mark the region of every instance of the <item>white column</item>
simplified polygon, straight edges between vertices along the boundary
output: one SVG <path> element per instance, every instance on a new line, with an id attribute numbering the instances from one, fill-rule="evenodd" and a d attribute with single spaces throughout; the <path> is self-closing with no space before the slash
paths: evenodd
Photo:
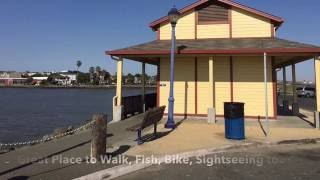
<path id="1" fill-rule="evenodd" d="M 120 57 L 121 58 L 117 59 L 117 76 L 116 91 L 116 95 L 113 99 L 113 120 L 114 122 L 121 121 L 123 117 L 122 111 L 123 113 L 122 98 L 122 84 L 123 66 L 123 59 Z"/>
<path id="2" fill-rule="evenodd" d="M 315 124 L 317 129 L 320 129 L 320 57 L 316 57 L 314 61 L 315 61 L 315 75 L 316 91 L 316 104 L 317 104 L 315 115 Z"/>
<path id="3" fill-rule="evenodd" d="M 210 57 L 209 60 L 209 108 L 214 108 L 214 77 L 213 62 L 213 57 Z"/>
<path id="4" fill-rule="evenodd" d="M 215 123 L 216 121 L 216 113 L 214 105 L 215 101 L 214 86 L 214 69 L 213 57 L 209 57 L 209 94 L 208 92 L 209 96 L 208 99 L 209 99 L 208 116 L 208 123 Z"/>
<path id="5" fill-rule="evenodd" d="M 117 105 L 119 106 L 123 103 L 121 102 L 122 96 L 122 83 L 123 67 L 123 60 L 120 56 L 119 60 L 117 60 L 117 78 L 116 91 L 117 101 Z"/>

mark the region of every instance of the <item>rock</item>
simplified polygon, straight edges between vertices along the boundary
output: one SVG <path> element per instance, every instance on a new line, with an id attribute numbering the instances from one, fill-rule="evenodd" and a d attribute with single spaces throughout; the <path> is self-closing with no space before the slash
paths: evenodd
<path id="1" fill-rule="evenodd" d="M 72 126 L 68 126 L 67 130 L 68 132 L 73 130 L 75 128 Z"/>
<path id="2" fill-rule="evenodd" d="M 62 135 L 64 133 L 68 132 L 68 128 L 58 128 L 54 130 L 52 134 L 52 136 Z"/>
<path id="3" fill-rule="evenodd" d="M 50 136 L 48 135 L 46 135 L 42 137 L 42 140 L 47 141 Z"/>

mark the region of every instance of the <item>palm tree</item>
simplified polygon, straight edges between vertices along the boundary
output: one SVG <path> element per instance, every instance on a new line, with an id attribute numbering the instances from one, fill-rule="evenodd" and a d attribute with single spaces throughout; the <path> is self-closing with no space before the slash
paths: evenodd
<path id="1" fill-rule="evenodd" d="M 89 69 L 90 77 L 90 82 L 93 83 L 94 76 L 95 68 L 94 67 L 90 67 Z"/>
<path id="2" fill-rule="evenodd" d="M 81 67 L 82 63 L 79 59 L 76 63 L 77 69 L 77 77 L 76 80 L 78 84 L 79 69 Z"/>
<path id="3" fill-rule="evenodd" d="M 98 75 L 101 71 L 101 67 L 99 66 L 97 66 L 95 70 Z"/>

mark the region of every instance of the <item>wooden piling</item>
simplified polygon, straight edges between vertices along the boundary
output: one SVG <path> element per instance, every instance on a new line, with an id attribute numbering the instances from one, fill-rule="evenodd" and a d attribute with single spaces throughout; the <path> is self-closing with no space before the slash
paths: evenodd
<path id="1" fill-rule="evenodd" d="M 105 115 L 99 114 L 97 114 L 93 116 L 93 118 L 94 124 L 92 130 L 91 150 L 91 158 L 93 158 L 97 160 L 97 161 L 101 161 L 101 157 L 105 155 L 106 155 L 106 147 L 107 129 L 107 119 Z"/>

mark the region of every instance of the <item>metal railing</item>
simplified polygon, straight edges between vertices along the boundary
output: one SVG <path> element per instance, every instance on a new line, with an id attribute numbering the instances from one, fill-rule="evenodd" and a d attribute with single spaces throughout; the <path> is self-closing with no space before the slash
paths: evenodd
<path id="1" fill-rule="evenodd" d="M 46 142 L 59 138 L 73 134 L 89 128 L 94 124 L 94 121 L 90 121 L 90 122 L 82 126 L 72 130 L 59 134 L 53 136 L 49 136 L 38 139 L 27 141 L 22 142 L 4 143 L 0 143 L 0 150 L 10 149 L 14 148 L 21 147 L 29 145 L 33 145 Z"/>
<path id="2" fill-rule="evenodd" d="M 123 116 L 126 117 L 129 115 L 133 115 L 139 113 L 143 113 L 143 99 L 142 95 L 136 95 L 138 96 L 134 96 L 122 97 L 123 112 Z M 145 109 L 148 110 L 148 109 L 156 107 L 157 103 L 157 94 L 155 93 L 151 93 L 153 94 L 146 94 L 145 97 Z"/>

